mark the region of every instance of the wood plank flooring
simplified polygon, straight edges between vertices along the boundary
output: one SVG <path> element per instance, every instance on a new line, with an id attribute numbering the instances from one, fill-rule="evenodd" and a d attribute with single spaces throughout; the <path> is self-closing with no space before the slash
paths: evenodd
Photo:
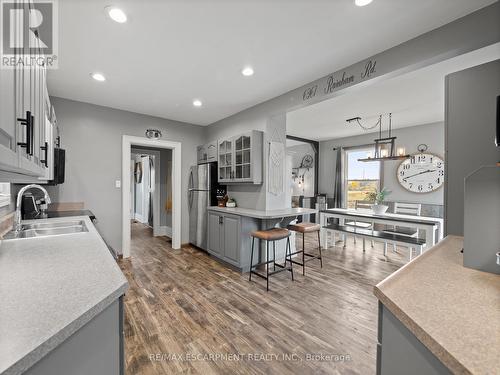
<path id="1" fill-rule="evenodd" d="M 126 328 L 126 360 L 127 374 L 348 374 L 375 374 L 376 359 L 377 301 L 372 292 L 373 286 L 403 265 L 407 258 L 405 249 L 399 249 L 399 253 L 388 252 L 387 261 L 382 254 L 382 245 L 377 243 L 373 249 L 367 244 L 366 254 L 361 251 L 361 240 L 355 246 L 351 237 L 345 250 L 340 246 L 323 251 L 323 268 L 319 268 L 319 260 L 307 263 L 305 278 L 301 273 L 300 266 L 295 268 L 295 282 L 291 281 L 288 271 L 278 274 L 270 280 L 270 292 L 265 292 L 265 281 L 257 278 L 248 283 L 248 274 L 240 274 L 220 264 L 205 253 L 193 248 L 173 250 L 167 237 L 152 237 L 151 229 L 135 222 L 132 226 L 131 260 L 120 260 L 120 266 L 130 282 L 130 289 L 125 298 Z M 317 239 L 312 235 L 306 239 L 306 246 L 313 250 Z"/>

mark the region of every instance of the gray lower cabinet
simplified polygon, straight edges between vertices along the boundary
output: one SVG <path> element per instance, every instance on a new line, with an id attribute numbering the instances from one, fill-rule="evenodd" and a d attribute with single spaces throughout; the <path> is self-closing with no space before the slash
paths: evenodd
<path id="1" fill-rule="evenodd" d="M 224 259 L 229 262 L 235 265 L 239 265 L 241 257 L 240 250 L 240 242 L 241 222 L 240 217 L 236 216 L 224 216 Z"/>
<path id="2" fill-rule="evenodd" d="M 257 230 L 258 226 L 258 221 L 251 218 L 235 215 L 209 211 L 208 216 L 208 252 L 215 257 L 245 272 L 249 270 L 251 245 L 250 234 L 251 231 Z M 258 257 L 258 249 L 256 245 L 255 257 Z"/>
<path id="3" fill-rule="evenodd" d="M 209 216 L 208 221 L 208 249 L 209 253 L 219 257 L 223 257 L 223 250 L 224 252 L 223 243 L 222 233 L 223 215 L 216 214 L 209 212 L 208 215 Z"/>
<path id="4" fill-rule="evenodd" d="M 75 375 L 104 374 L 109 375 L 121 375 L 125 373 L 124 364 L 123 309 L 123 297 L 114 302 L 47 355 L 25 372 L 26 375 L 52 375 L 56 374 Z"/>
<path id="5" fill-rule="evenodd" d="M 379 302 L 378 336 L 377 357 L 377 375 L 419 375 L 423 374 L 430 375 L 434 375 L 451 374 L 447 367 L 414 336 L 383 304 Z"/>

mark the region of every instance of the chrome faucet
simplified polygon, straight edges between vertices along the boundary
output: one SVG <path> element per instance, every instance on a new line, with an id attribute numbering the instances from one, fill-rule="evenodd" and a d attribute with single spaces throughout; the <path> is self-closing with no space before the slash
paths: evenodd
<path id="1" fill-rule="evenodd" d="M 16 236 L 21 230 L 21 203 L 24 193 L 28 190 L 33 188 L 38 189 L 44 193 L 45 204 L 50 204 L 51 200 L 49 195 L 45 188 L 37 184 L 29 184 L 20 189 L 17 196 L 16 204 L 15 219 L 14 228 Z"/>

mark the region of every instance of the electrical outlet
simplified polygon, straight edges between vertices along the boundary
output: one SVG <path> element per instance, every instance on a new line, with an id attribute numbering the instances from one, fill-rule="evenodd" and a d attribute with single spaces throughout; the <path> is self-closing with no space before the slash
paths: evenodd
<path id="1" fill-rule="evenodd" d="M 116 180 L 115 183 L 115 187 L 117 188 L 121 188 L 121 180 Z"/>

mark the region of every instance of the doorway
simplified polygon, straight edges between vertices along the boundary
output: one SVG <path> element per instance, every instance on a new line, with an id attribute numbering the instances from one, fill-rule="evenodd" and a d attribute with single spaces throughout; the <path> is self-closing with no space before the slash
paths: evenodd
<path id="1" fill-rule="evenodd" d="M 130 257 L 131 225 L 130 220 L 134 211 L 134 220 L 140 219 L 144 225 L 153 225 L 153 235 L 169 235 L 172 239 L 172 249 L 179 249 L 181 245 L 181 143 L 130 136 L 124 135 L 122 139 L 122 234 L 123 258 Z M 161 210 L 160 206 L 161 198 L 160 180 L 158 176 L 158 170 L 169 170 L 171 185 L 170 196 L 163 207 L 171 212 L 171 229 L 161 225 Z M 171 167 L 166 163 L 162 167 L 160 154 L 163 149 L 171 151 Z M 136 217 L 136 208 L 131 200 L 134 196 L 139 199 L 141 207 Z M 153 160 L 154 187 L 151 186 L 151 155 L 156 159 L 156 164 Z M 133 193 L 137 181 L 142 181 L 136 185 L 141 187 L 140 195 Z M 156 201 L 154 198 L 156 192 Z M 135 159 L 131 156 L 135 155 Z"/>
<path id="2" fill-rule="evenodd" d="M 171 226 L 167 229 L 166 224 L 168 218 L 171 224 L 171 206 L 167 206 L 167 199 L 171 198 L 171 150 L 164 149 L 138 148 L 138 146 L 132 146 L 131 155 L 130 203 L 130 218 L 133 223 L 138 223 L 150 229 L 149 233 L 153 236 L 167 235 L 171 238 Z"/>

